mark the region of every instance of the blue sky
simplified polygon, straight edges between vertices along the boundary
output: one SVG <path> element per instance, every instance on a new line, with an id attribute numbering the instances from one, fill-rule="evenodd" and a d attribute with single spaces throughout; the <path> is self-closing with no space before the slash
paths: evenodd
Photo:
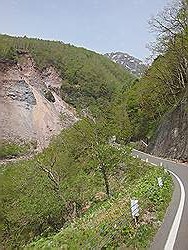
<path id="1" fill-rule="evenodd" d="M 149 51 L 146 48 L 146 44 L 154 39 L 154 35 L 149 32 L 148 23 L 148 19 L 162 9 L 171 0 L 0 0 L 0 8 L 1 12 L 0 19 L 0 33 L 21 36 L 25 35 L 29 37 L 35 37 L 54 40 L 60 40 L 64 42 L 87 48 L 102 53 L 116 51 L 126 52 L 141 59 L 143 59 L 149 55 Z"/>

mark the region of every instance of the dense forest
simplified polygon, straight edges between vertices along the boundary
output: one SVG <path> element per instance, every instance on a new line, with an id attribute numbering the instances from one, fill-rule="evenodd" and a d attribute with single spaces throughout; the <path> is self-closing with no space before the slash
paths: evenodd
<path id="1" fill-rule="evenodd" d="M 78 108 L 88 107 L 97 104 L 104 106 L 115 97 L 116 92 L 121 89 L 130 85 L 134 77 L 124 70 L 121 67 L 95 52 L 89 51 L 83 48 L 76 48 L 75 46 L 56 41 L 46 41 L 38 39 L 34 39 L 25 37 L 12 37 L 5 35 L 1 35 L 0 38 L 1 41 L 0 46 L 0 54 L 1 58 L 16 61 L 18 61 L 18 55 L 20 50 L 30 52 L 40 70 L 52 64 L 58 71 L 62 79 L 62 98 Z"/>

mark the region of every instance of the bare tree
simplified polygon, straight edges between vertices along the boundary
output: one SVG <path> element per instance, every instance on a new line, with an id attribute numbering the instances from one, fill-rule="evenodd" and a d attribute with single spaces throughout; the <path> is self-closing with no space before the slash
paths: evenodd
<path id="1" fill-rule="evenodd" d="M 151 46 L 151 49 L 155 47 L 156 51 L 160 52 L 164 49 L 169 47 L 169 42 L 170 44 L 174 42 L 175 42 L 177 35 L 182 35 L 182 37 L 186 31 L 187 33 L 188 21 L 188 12 L 187 8 L 188 4 L 187 0 L 177 0 L 172 3 L 172 4 L 167 6 L 160 12 L 154 17 L 153 16 L 149 22 L 151 32 L 153 32 L 157 34 L 157 40 L 155 44 L 155 46 Z"/>
<path id="2" fill-rule="evenodd" d="M 161 68 L 160 64 L 155 63 L 156 73 L 156 77 L 166 85 L 170 91 L 176 103 L 176 96 L 184 92 L 187 87 L 188 83 L 188 0 L 175 0 L 173 4 L 166 7 L 163 10 L 150 20 L 149 24 L 152 32 L 156 32 L 157 36 L 156 42 L 151 45 L 150 48 L 152 50 L 154 57 L 161 55 L 164 55 L 163 62 L 163 67 Z"/>
<path id="3" fill-rule="evenodd" d="M 61 193 L 60 187 L 60 183 L 62 179 L 62 176 L 56 171 L 54 167 L 57 160 L 57 156 L 53 157 L 49 165 L 44 165 L 38 158 L 37 163 L 37 165 L 47 176 L 50 182 L 52 189 L 57 195 L 57 196 L 63 200 L 65 200 L 64 199 Z"/>

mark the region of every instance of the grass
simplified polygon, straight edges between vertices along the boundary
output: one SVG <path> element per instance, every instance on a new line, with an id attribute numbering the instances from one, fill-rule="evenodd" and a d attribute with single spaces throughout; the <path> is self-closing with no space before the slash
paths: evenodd
<path id="1" fill-rule="evenodd" d="M 41 249 L 79 249 L 81 245 L 95 247 L 106 246 L 113 247 L 121 244 L 132 247 L 144 247 L 148 245 L 154 235 L 165 212 L 171 197 L 172 187 L 171 177 L 163 169 L 152 166 L 130 156 L 131 147 L 114 147 L 102 139 L 99 139 L 100 131 L 95 129 L 83 120 L 82 120 L 56 137 L 46 149 L 32 159 L 6 164 L 0 169 L 1 195 L 1 227 L 3 235 L 3 248 L 8 249 L 18 249 L 22 248 Z M 130 200 L 133 196 L 139 200 L 140 208 L 140 222 L 136 228 L 133 223 L 130 212 Z M 100 167 L 101 161 L 105 169 L 110 189 L 110 197 L 105 196 L 99 199 L 99 194 L 105 194 L 106 188 L 103 175 Z M 164 184 L 163 188 L 158 188 L 157 177 L 162 177 Z M 88 205 L 88 211 L 83 212 Z"/>
<path id="2" fill-rule="evenodd" d="M 125 181 L 121 185 L 120 191 L 116 196 L 112 196 L 109 200 L 106 200 L 90 208 L 85 215 L 77 219 L 66 227 L 61 230 L 58 234 L 47 238 L 41 238 L 30 244 L 26 249 L 79 249 L 83 248 L 87 249 L 91 248 L 100 249 L 104 247 L 108 249 L 113 249 L 119 247 L 128 247 L 136 249 L 144 248 L 148 247 L 160 225 L 165 213 L 167 207 L 171 198 L 172 190 L 172 184 L 171 177 L 163 169 L 151 166 L 145 169 L 145 174 L 130 184 Z M 130 199 L 135 197 L 139 200 L 140 210 L 139 225 L 134 224 L 131 216 L 130 207 Z M 165 185 L 161 188 L 159 187 L 157 181 L 158 176 L 162 177 Z M 146 164 L 140 162 L 136 158 L 131 160 L 139 166 L 144 165 L 146 168 Z"/>
<path id="3" fill-rule="evenodd" d="M 0 159 L 3 159 L 15 157 L 23 155 L 29 152 L 31 148 L 31 145 L 29 143 L 25 144 L 21 144 L 23 145 L 17 143 L 6 141 L 1 141 L 0 144 Z"/>

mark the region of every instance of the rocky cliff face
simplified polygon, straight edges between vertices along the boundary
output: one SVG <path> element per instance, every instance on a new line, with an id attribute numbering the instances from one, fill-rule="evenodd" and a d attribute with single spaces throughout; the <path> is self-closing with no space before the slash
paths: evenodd
<path id="1" fill-rule="evenodd" d="M 48 67 L 42 71 L 37 68 L 35 62 L 28 53 L 22 52 L 24 53 L 19 53 L 19 63 L 16 63 L 8 61 L 0 61 L 0 140 L 7 140 L 38 141 L 38 148 L 41 149 L 47 146 L 52 135 L 59 133 L 61 129 L 70 126 L 78 120 L 75 110 L 62 100 L 59 96 L 61 84 L 61 79 L 59 76 L 57 71 L 52 67 Z"/>
<path id="2" fill-rule="evenodd" d="M 188 106 L 188 94 L 186 94 L 184 98 L 182 100 L 177 106 L 174 110 L 168 113 L 159 127 L 155 136 L 155 138 L 149 145 L 147 151 L 156 155 L 159 156 L 167 158 L 182 160 L 183 161 L 188 162 Z"/>
<path id="3" fill-rule="evenodd" d="M 142 75 L 146 69 L 146 65 L 140 60 L 134 57 L 129 55 L 129 54 L 121 52 L 110 52 L 112 53 L 107 53 L 104 55 L 116 63 L 120 64 L 122 66 L 130 72 L 138 77 Z"/>

